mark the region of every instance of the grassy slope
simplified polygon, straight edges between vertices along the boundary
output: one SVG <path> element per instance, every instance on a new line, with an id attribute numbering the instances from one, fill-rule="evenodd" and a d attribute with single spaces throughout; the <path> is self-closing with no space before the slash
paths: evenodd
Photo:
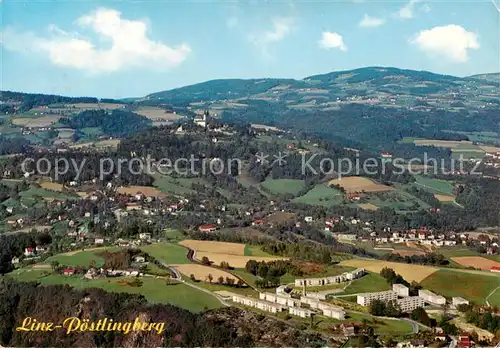
<path id="1" fill-rule="evenodd" d="M 432 274 L 421 282 L 421 284 L 424 288 L 438 293 L 444 296 L 449 297 L 459 296 L 480 304 L 484 304 L 487 296 L 496 288 L 500 285 L 500 277 L 493 275 L 487 273 L 483 275 L 482 274 L 463 271 L 458 271 L 442 269 Z"/>
<path id="2" fill-rule="evenodd" d="M 292 202 L 305 204 L 312 205 L 329 206 L 338 205 L 342 203 L 344 198 L 343 194 L 339 190 L 329 187 L 325 184 L 318 184 L 304 195 L 296 198 L 292 200 Z"/>
<path id="3" fill-rule="evenodd" d="M 178 245 L 172 244 L 163 243 L 161 244 L 154 244 L 146 246 L 141 247 L 141 249 L 157 259 L 163 261 L 168 264 L 187 264 L 191 262 L 187 258 L 187 249 Z"/>
<path id="4" fill-rule="evenodd" d="M 284 179 L 267 179 L 260 184 L 269 191 L 274 194 L 281 195 L 289 194 L 296 195 L 305 187 L 304 180 Z"/>
<path id="5" fill-rule="evenodd" d="M 453 196 L 452 189 L 453 191 L 453 185 L 448 181 L 430 178 L 425 176 L 415 175 L 416 182 L 416 186 L 424 188 L 430 192 L 435 194 L 439 194 Z"/>
<path id="6" fill-rule="evenodd" d="M 391 288 L 384 278 L 378 274 L 374 273 L 369 273 L 361 278 L 354 281 L 350 284 L 342 294 L 353 294 L 367 292 L 374 292 L 388 290 Z"/>
<path id="7" fill-rule="evenodd" d="M 110 292 L 122 292 L 140 294 L 144 295 L 149 302 L 156 303 L 168 303 L 194 312 L 198 312 L 206 309 L 219 308 L 223 305 L 214 297 L 198 290 L 192 288 L 184 284 L 166 285 L 164 279 L 145 278 L 141 278 L 143 285 L 139 287 L 124 286 L 117 283 L 121 280 L 127 280 L 127 278 L 107 278 L 92 280 L 86 280 L 80 277 L 66 277 L 59 275 L 53 275 L 43 276 L 43 271 L 28 270 L 24 269 L 13 272 L 11 276 L 20 281 L 37 281 L 44 285 L 61 284 L 67 284 L 75 288 L 88 288 L 92 287 L 101 288 Z"/>

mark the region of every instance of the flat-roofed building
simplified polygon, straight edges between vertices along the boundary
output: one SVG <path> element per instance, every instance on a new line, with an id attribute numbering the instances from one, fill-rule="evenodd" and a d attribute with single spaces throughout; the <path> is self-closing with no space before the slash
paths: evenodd
<path id="1" fill-rule="evenodd" d="M 256 299 L 244 296 L 239 295 L 235 295 L 231 298 L 233 302 L 260 309 L 260 310 L 267 311 L 273 313 L 277 313 L 281 312 L 287 308 L 287 307 L 279 304 L 263 300 Z"/>
<path id="2" fill-rule="evenodd" d="M 456 307 L 460 305 L 468 305 L 469 303 L 469 301 L 461 297 L 453 297 L 452 300 L 452 305 Z"/>
<path id="3" fill-rule="evenodd" d="M 317 278 L 311 278 L 295 279 L 295 286 L 322 286 L 336 284 L 356 279 L 362 277 L 366 273 L 364 269 L 360 268 L 353 271 L 347 272 L 342 273 L 341 275 L 325 277 Z"/>
<path id="4" fill-rule="evenodd" d="M 393 284 L 392 289 L 394 291 L 401 297 L 405 297 L 409 296 L 409 288 L 406 286 L 402 284 Z"/>
<path id="5" fill-rule="evenodd" d="M 365 306 L 369 306 L 373 300 L 387 301 L 396 300 L 398 299 L 398 296 L 396 292 L 391 290 L 387 290 L 387 291 L 368 293 L 361 294 L 357 295 L 357 303 L 360 305 Z"/>
<path id="6" fill-rule="evenodd" d="M 410 297 L 405 297 L 401 299 L 396 300 L 397 303 L 400 307 L 402 312 L 410 312 L 420 307 L 422 308 L 426 305 L 424 299 L 418 296 L 412 296 Z"/>
<path id="7" fill-rule="evenodd" d="M 329 306 L 324 306 L 321 308 L 323 315 L 329 317 L 341 320 L 344 320 L 345 318 L 346 313 L 344 309 L 340 307 L 332 305 L 327 305 Z"/>
<path id="8" fill-rule="evenodd" d="M 264 293 L 259 293 L 259 299 L 264 300 L 271 302 L 280 304 L 284 306 L 295 307 L 300 307 L 300 300 L 294 299 L 288 296 L 285 296 L 266 292 Z"/>
<path id="9" fill-rule="evenodd" d="M 295 307 L 289 307 L 289 313 L 292 315 L 298 316 L 303 318 L 307 318 L 312 316 L 314 313 L 314 312 L 310 310 L 305 308 Z"/>
<path id="10" fill-rule="evenodd" d="M 436 294 L 428 290 L 419 290 L 418 295 L 419 297 L 423 298 L 425 302 L 432 304 L 438 305 L 442 305 L 446 304 L 446 299 L 442 296 Z"/>

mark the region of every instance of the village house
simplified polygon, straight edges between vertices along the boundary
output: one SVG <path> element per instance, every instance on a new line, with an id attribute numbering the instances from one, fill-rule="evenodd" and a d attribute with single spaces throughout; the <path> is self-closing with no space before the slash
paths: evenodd
<path id="1" fill-rule="evenodd" d="M 12 257 L 11 264 L 14 265 L 19 264 L 20 261 L 18 257 L 14 257 L 13 259 Z"/>
<path id="2" fill-rule="evenodd" d="M 212 224 L 205 224 L 207 225 L 203 225 L 199 226 L 199 231 L 201 232 L 205 232 L 207 233 L 216 231 L 217 227 L 216 225 Z"/>
<path id="3" fill-rule="evenodd" d="M 29 248 L 25 248 L 24 255 L 27 257 L 34 256 L 35 254 L 35 250 L 34 248 L 28 247 Z"/>
<path id="4" fill-rule="evenodd" d="M 149 241 L 151 240 L 151 234 L 149 233 L 140 233 L 139 235 L 139 239 Z"/>
<path id="5" fill-rule="evenodd" d="M 64 268 L 63 273 L 63 275 L 67 276 L 71 276 L 75 274 L 75 269 L 71 267 L 66 267 L 68 268 Z"/>
<path id="6" fill-rule="evenodd" d="M 94 241 L 94 244 L 104 244 L 104 238 L 100 237 L 96 237 Z"/>

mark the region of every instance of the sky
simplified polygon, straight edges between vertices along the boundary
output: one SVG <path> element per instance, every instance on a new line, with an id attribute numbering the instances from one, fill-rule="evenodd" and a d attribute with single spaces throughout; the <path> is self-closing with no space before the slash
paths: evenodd
<path id="1" fill-rule="evenodd" d="M 371 66 L 389 66 L 462 76 L 500 71 L 500 0 L 449 0 L 430 1 L 420 0 L 382 1 L 368 0 L 316 1 L 270 0 L 252 1 L 234 0 L 192 1 L 154 0 L 136 1 L 0 0 L 0 89 L 74 96 L 92 96 L 113 98 L 140 97 L 151 93 L 214 79 L 280 77 L 300 79 L 312 75 Z"/>

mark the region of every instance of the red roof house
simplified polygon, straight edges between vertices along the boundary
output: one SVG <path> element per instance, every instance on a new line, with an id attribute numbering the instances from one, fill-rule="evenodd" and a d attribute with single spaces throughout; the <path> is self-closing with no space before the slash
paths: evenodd
<path id="1" fill-rule="evenodd" d="M 199 226 L 199 231 L 202 232 L 212 232 L 216 230 L 217 228 L 217 226 L 213 224 L 205 224 L 207 225 L 203 225 Z"/>
<path id="2" fill-rule="evenodd" d="M 490 271 L 493 272 L 500 272 L 500 267 L 498 266 L 494 266 L 492 267 L 491 267 Z"/>

